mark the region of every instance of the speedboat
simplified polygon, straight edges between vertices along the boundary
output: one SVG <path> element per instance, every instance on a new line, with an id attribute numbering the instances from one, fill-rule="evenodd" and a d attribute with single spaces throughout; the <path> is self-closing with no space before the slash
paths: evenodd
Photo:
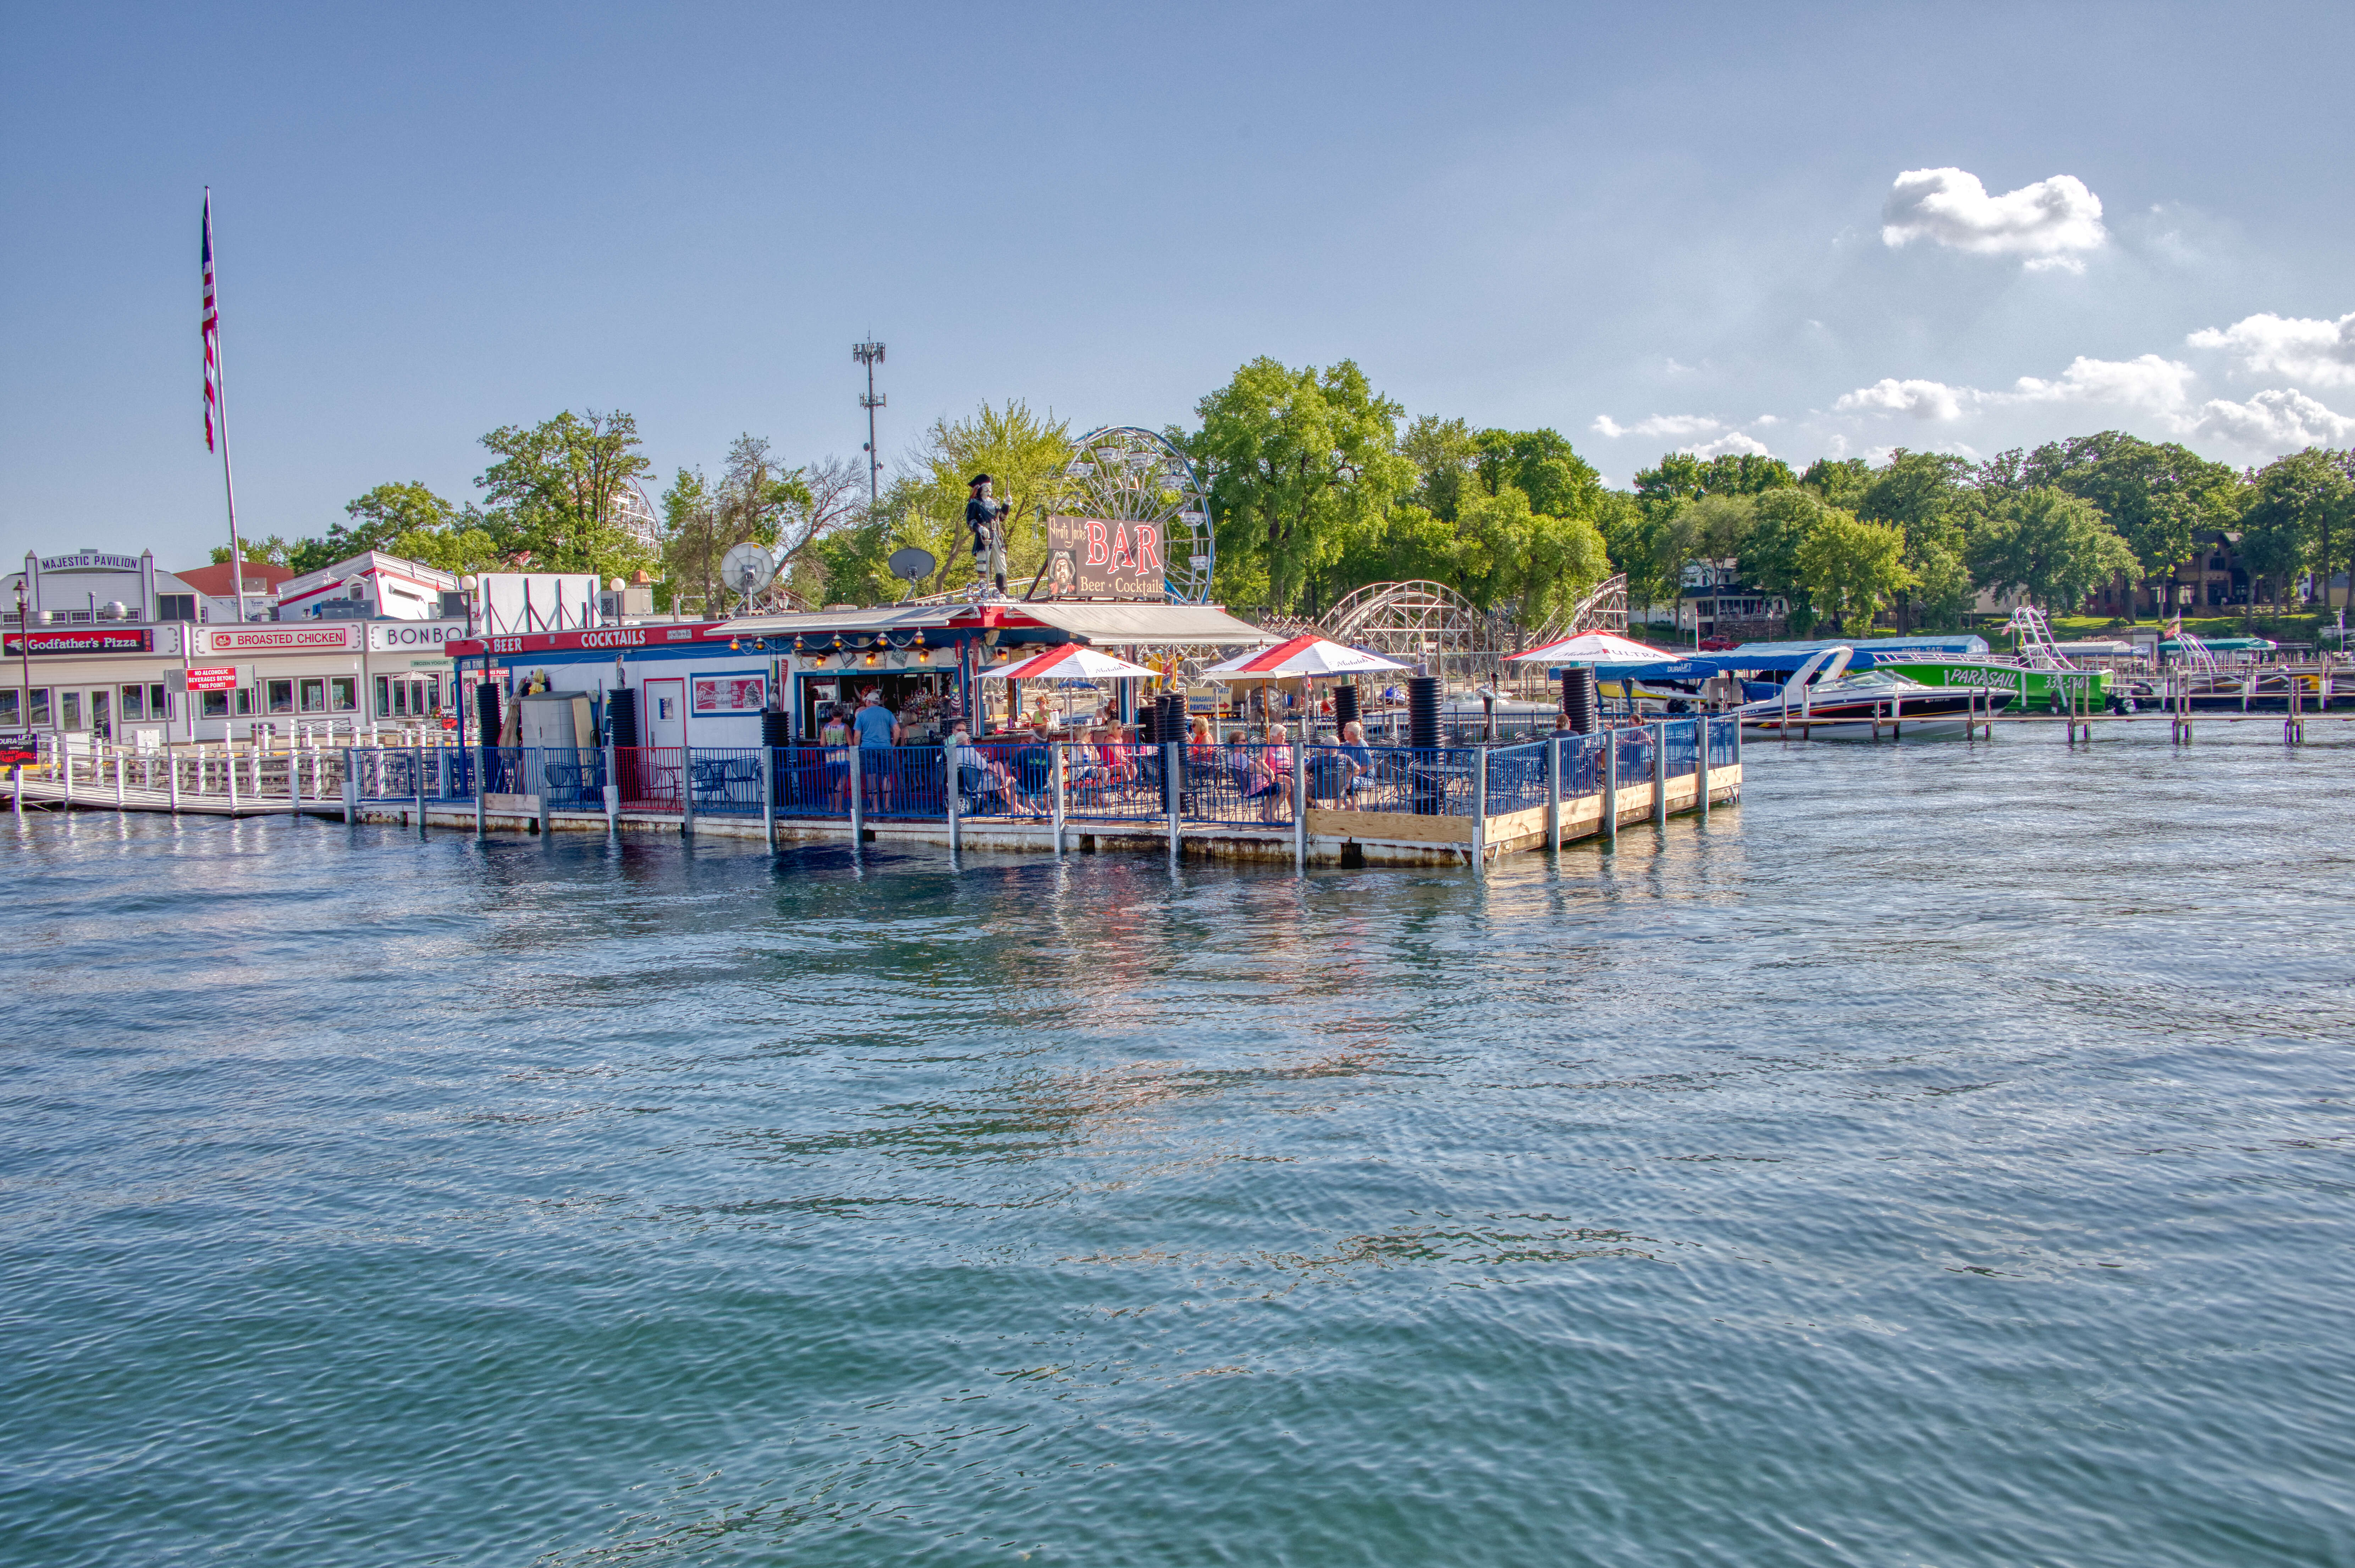
<path id="1" fill-rule="evenodd" d="M 1883 668 L 1851 675 L 1847 673 L 1854 649 L 1841 645 L 1813 655 L 1775 695 L 1747 703 L 1735 710 L 1743 728 L 1773 734 L 1798 734 L 1806 738 L 1840 739 L 1878 738 L 1885 728 L 1891 737 L 1964 735 L 1973 720 L 1994 715 L 2012 701 L 2011 692 L 1965 686 L 1932 686 Z"/>

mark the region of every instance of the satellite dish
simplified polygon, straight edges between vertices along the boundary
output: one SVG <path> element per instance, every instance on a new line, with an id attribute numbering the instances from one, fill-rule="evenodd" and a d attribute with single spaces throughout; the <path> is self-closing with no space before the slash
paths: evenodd
<path id="1" fill-rule="evenodd" d="M 768 550 L 756 543 L 746 542 L 732 546 L 724 554 L 720 566 L 721 580 L 730 588 L 746 599 L 768 583 L 777 571 L 777 562 Z"/>
<path id="2" fill-rule="evenodd" d="M 914 583 L 929 577 L 937 569 L 937 560 L 932 553 L 919 547 L 909 546 L 896 551 L 888 558 L 887 567 L 892 577 Z"/>

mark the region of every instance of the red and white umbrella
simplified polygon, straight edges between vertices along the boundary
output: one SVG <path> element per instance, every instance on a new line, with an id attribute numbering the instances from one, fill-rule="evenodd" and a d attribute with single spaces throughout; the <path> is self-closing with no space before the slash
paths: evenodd
<path id="1" fill-rule="evenodd" d="M 1408 666 L 1307 633 L 1258 652 L 1236 656 L 1203 671 L 1204 677 L 1224 683 L 1345 675 L 1370 672 L 1406 670 Z"/>
<path id="2" fill-rule="evenodd" d="M 1676 662 L 1679 655 L 1660 651 L 1606 631 L 1587 631 L 1510 656 L 1508 662 L 1562 663 L 1585 662 L 1616 664 Z"/>
<path id="3" fill-rule="evenodd" d="M 979 678 L 1017 680 L 1049 679 L 1081 681 L 1155 677 L 1158 672 L 1131 663 L 1082 644 L 1071 643 L 1006 665 L 986 667 L 979 673 Z"/>

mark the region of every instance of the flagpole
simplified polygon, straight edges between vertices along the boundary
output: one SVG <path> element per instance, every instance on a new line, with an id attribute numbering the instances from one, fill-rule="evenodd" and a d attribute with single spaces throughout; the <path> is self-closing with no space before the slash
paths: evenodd
<path id="1" fill-rule="evenodd" d="M 241 548 L 237 520 L 226 408 L 225 358 L 219 347 L 218 265 L 211 255 L 210 193 L 208 185 L 205 191 L 205 238 L 213 316 L 213 367 L 231 552 L 237 622 L 243 624 L 247 620 Z"/>

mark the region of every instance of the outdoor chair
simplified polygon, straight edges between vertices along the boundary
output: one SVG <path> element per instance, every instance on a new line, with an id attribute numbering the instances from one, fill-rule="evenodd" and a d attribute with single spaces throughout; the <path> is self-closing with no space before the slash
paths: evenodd
<path id="1" fill-rule="evenodd" d="M 1002 793 L 984 767 L 975 763 L 962 763 L 958 769 L 959 812 L 963 815 L 996 814 L 1009 808 Z"/>
<path id="2" fill-rule="evenodd" d="M 1333 753 L 1318 753 L 1311 757 L 1308 763 L 1307 793 L 1312 800 L 1344 801 L 1354 784 L 1353 776 L 1359 771 L 1351 758 Z"/>
<path id="3" fill-rule="evenodd" d="M 746 786 L 745 798 L 757 801 L 758 764 L 754 759 L 741 758 L 697 759 L 692 763 L 692 786 L 698 809 L 711 810 L 733 804 L 738 786 Z"/>
<path id="4" fill-rule="evenodd" d="M 1028 746 L 1017 752 L 1011 770 L 1018 792 L 1027 807 L 1041 810 L 1052 789 L 1053 759 L 1048 747 L 1041 746 Z"/>

